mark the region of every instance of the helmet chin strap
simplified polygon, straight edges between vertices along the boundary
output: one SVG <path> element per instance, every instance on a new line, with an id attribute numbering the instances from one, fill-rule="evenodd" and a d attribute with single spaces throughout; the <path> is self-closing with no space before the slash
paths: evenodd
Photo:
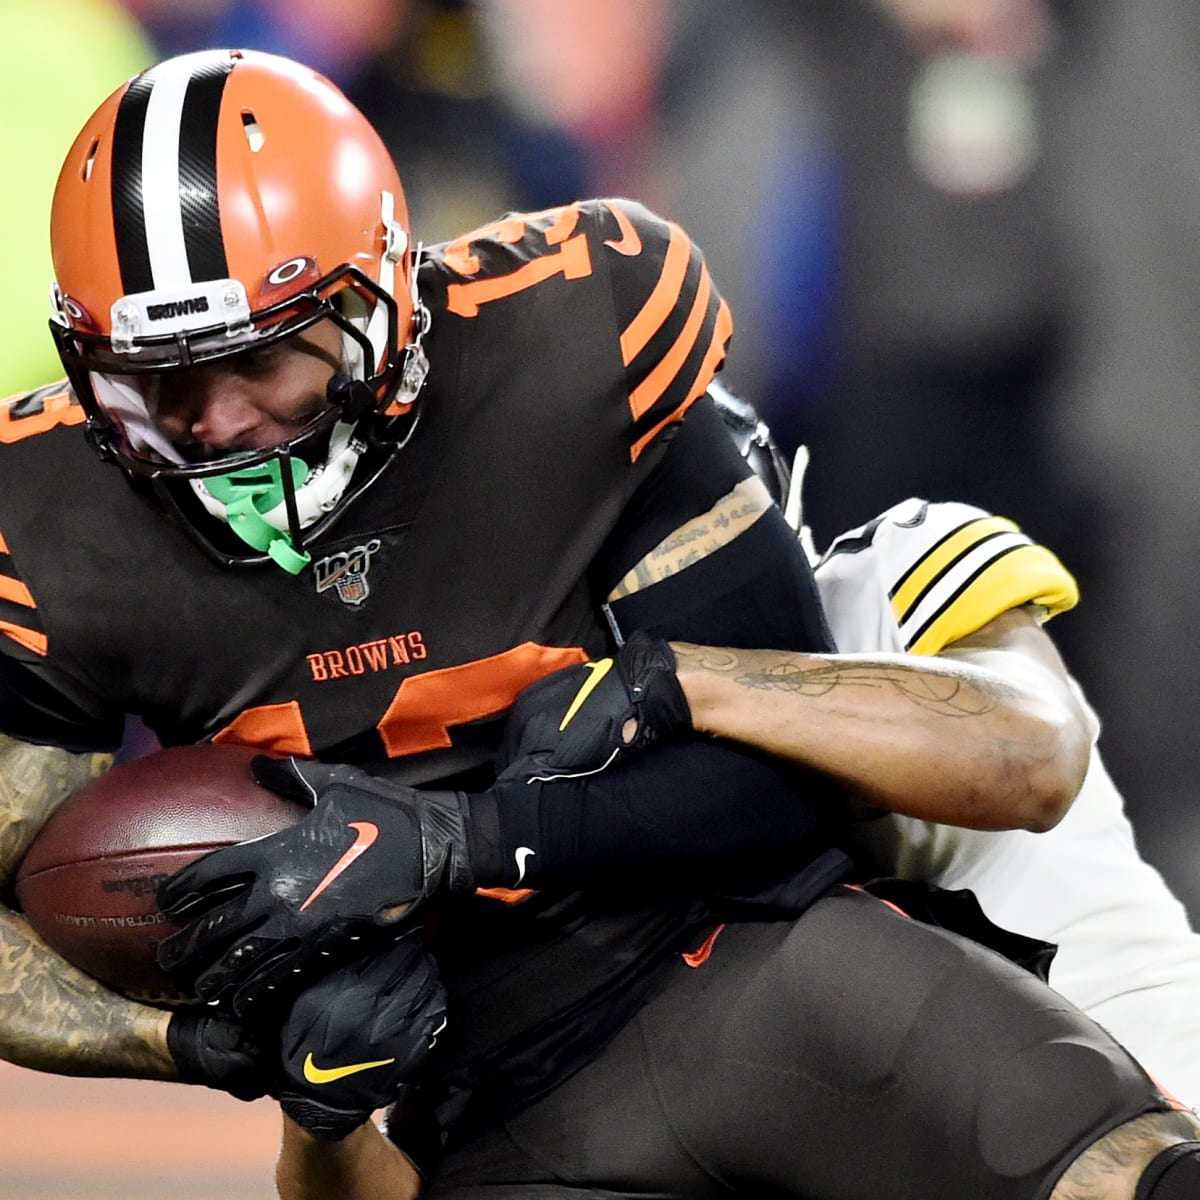
<path id="1" fill-rule="evenodd" d="M 331 432 L 328 458 L 312 469 L 301 458 L 281 456 L 253 466 L 191 480 L 191 487 L 208 513 L 227 523 L 232 531 L 252 548 L 266 553 L 275 563 L 290 574 L 299 574 L 312 559 L 308 551 L 296 547 L 289 525 L 286 496 L 289 489 L 294 497 L 299 527 L 306 528 L 335 507 L 347 487 L 364 447 L 353 435 L 354 425 L 340 421 Z M 291 476 L 285 483 L 282 472 L 286 462 Z"/>

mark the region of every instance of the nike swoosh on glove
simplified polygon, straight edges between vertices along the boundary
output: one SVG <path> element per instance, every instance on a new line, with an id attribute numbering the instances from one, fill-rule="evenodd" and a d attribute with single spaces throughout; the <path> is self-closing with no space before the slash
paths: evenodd
<path id="1" fill-rule="evenodd" d="M 313 810 L 296 824 L 274 834 L 213 851 L 178 871 L 161 884 L 158 899 L 163 912 L 188 924 L 159 944 L 158 964 L 204 1001 L 219 1001 L 240 1017 L 261 1017 L 269 1002 L 281 1003 L 335 963 L 412 925 L 427 899 L 441 890 L 470 891 L 475 887 L 466 840 L 467 796 L 454 792 L 425 792 L 384 781 L 351 766 L 263 758 L 252 762 L 256 779 L 281 794 L 314 802 Z"/>
<path id="2" fill-rule="evenodd" d="M 691 711 L 678 680 L 674 653 L 666 641 L 634 632 L 613 658 L 603 658 L 555 672 L 524 689 L 512 706 L 502 742 L 498 773 L 503 774 L 510 765 L 518 764 L 523 772 L 544 779 L 590 774 L 603 769 L 623 755 L 692 730 Z"/>
<path id="3" fill-rule="evenodd" d="M 264 1038 L 222 1015 L 179 1008 L 172 1015 L 168 1023 L 166 1036 L 168 1049 L 183 1082 L 202 1085 L 226 1092 L 241 1100 L 250 1101 L 266 1095 L 278 1095 L 275 1086 L 276 1065 L 273 1036 Z"/>
<path id="4" fill-rule="evenodd" d="M 420 931 L 412 932 L 388 948 L 337 968 L 299 995 L 281 1028 L 281 1073 L 279 1093 L 282 1110 L 300 1126 L 318 1138 L 337 1141 L 369 1119 L 374 1111 L 393 1103 L 429 1055 L 446 1023 L 446 994 L 438 978 L 434 961 L 423 946 Z"/>

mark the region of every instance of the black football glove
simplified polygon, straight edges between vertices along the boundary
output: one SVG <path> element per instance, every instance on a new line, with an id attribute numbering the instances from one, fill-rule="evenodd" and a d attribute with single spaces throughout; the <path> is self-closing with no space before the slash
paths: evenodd
<path id="1" fill-rule="evenodd" d="M 225 1091 L 241 1100 L 250 1101 L 266 1095 L 275 1095 L 275 1065 L 273 1036 L 261 1041 L 253 1031 L 226 1017 L 211 1012 L 179 1009 L 172 1014 L 167 1026 L 167 1044 L 182 1081 Z"/>
<path id="2" fill-rule="evenodd" d="M 456 792 L 424 792 L 378 779 L 354 767 L 258 757 L 253 764 L 255 777 L 275 792 L 316 802 L 312 811 L 298 823 L 276 833 L 211 852 L 169 877 L 159 889 L 159 904 L 170 917 L 190 922 L 159 945 L 158 964 L 204 1001 L 218 1001 L 242 1018 L 262 1014 L 267 1001 L 282 1002 L 349 953 L 368 948 L 371 940 L 390 940 L 413 920 L 425 901 L 438 890 L 474 890 L 466 836 L 467 797 Z"/>
<path id="3" fill-rule="evenodd" d="M 518 762 L 520 771 L 544 778 L 588 774 L 607 767 L 620 756 L 692 730 L 691 712 L 675 672 L 677 663 L 668 642 L 635 632 L 615 655 L 558 671 L 531 685 L 518 696 L 509 716 L 500 753 L 499 773 Z"/>
<path id="4" fill-rule="evenodd" d="M 392 946 L 335 969 L 299 995 L 281 1029 L 280 1103 L 284 1113 L 315 1137 L 337 1141 L 369 1119 L 374 1111 L 394 1103 L 407 1082 L 426 1060 L 446 1022 L 446 997 L 431 956 L 424 949 L 418 930 Z"/>

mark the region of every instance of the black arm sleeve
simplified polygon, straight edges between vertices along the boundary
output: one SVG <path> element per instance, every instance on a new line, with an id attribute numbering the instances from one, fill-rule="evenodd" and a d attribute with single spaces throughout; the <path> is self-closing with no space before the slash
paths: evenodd
<path id="1" fill-rule="evenodd" d="M 617 876 L 651 878 L 658 883 L 677 881 L 715 891 L 776 877 L 784 870 L 799 871 L 832 847 L 837 808 L 833 786 L 818 777 L 801 776 L 783 764 L 722 744 L 697 740 L 655 747 L 590 777 L 542 782 L 503 776 L 487 794 L 471 798 L 471 826 L 481 836 L 471 844 L 478 882 L 483 886 L 569 887 Z"/>
<path id="2" fill-rule="evenodd" d="M 838 793 L 828 780 L 734 745 L 697 739 L 634 754 L 604 771 L 582 778 L 541 783 L 507 775 L 473 804 L 477 867 L 496 874 L 492 886 L 514 886 L 518 860 L 525 864 L 522 884 L 564 884 L 648 869 L 658 878 L 681 872 L 715 883 L 714 875 L 745 875 L 748 869 L 777 872 L 782 863 L 799 870 L 833 845 Z M 661 637 L 721 645 L 827 651 L 833 648 L 808 559 L 781 513 L 773 507 L 736 539 L 673 576 L 610 605 L 612 621 L 622 636 L 638 628 Z M 749 474 L 710 401 L 694 406 L 606 546 L 595 568 L 600 587 L 609 587 L 670 532 L 708 508 Z M 534 852 L 516 857 L 522 846 Z"/>

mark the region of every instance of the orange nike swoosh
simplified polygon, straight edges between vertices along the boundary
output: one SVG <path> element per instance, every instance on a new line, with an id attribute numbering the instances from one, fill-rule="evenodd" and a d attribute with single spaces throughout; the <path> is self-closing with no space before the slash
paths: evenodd
<path id="1" fill-rule="evenodd" d="M 311 1051 L 306 1057 L 303 1066 L 303 1075 L 308 1082 L 318 1085 L 324 1085 L 363 1071 L 394 1063 L 395 1058 L 355 1063 L 333 1068 L 323 1068 L 316 1066 Z"/>
<path id="2" fill-rule="evenodd" d="M 300 907 L 300 911 L 304 911 L 310 905 L 359 857 L 376 842 L 379 832 L 377 826 L 369 822 L 350 822 L 348 827 L 356 831 L 357 836 L 355 842 L 347 849 Z"/>
<path id="3" fill-rule="evenodd" d="M 559 731 L 564 730 L 578 712 L 591 693 L 599 684 L 614 665 L 612 657 L 583 663 L 591 671 L 573 699 L 560 724 Z"/>
<path id="4" fill-rule="evenodd" d="M 609 210 L 615 217 L 623 235 L 620 240 L 606 240 L 605 245 L 617 252 L 627 256 L 636 256 L 642 252 L 642 243 L 639 235 L 626 213 L 617 205 L 605 202 Z"/>
<path id="5" fill-rule="evenodd" d="M 714 928 L 702 943 L 694 951 L 682 953 L 681 956 L 684 963 L 691 968 L 698 968 L 707 962 L 712 953 L 716 939 L 725 927 L 724 922 Z"/>

